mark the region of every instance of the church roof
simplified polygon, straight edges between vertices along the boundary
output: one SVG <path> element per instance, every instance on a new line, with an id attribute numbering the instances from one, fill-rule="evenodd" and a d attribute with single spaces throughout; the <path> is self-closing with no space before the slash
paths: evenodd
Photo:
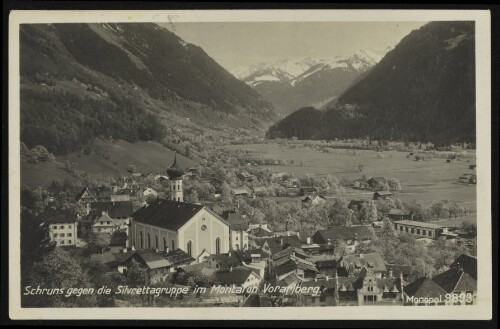
<path id="1" fill-rule="evenodd" d="M 131 215 L 136 222 L 148 224 L 164 228 L 169 230 L 176 231 L 186 223 L 197 213 L 204 207 L 201 205 L 183 202 L 162 199 L 158 199 L 152 203 L 141 208 Z"/>
<path id="2" fill-rule="evenodd" d="M 172 165 L 168 170 L 167 168 L 167 175 L 168 175 L 170 179 L 174 179 L 181 178 L 184 174 L 185 173 L 183 169 L 177 164 L 176 153 L 175 156 L 174 161 Z"/>

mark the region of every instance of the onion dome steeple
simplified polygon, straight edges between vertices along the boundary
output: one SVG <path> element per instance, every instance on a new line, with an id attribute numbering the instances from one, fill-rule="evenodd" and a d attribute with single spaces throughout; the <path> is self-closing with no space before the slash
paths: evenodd
<path id="1" fill-rule="evenodd" d="M 167 175 L 168 175 L 170 179 L 181 179 L 184 174 L 185 173 L 183 169 L 179 167 L 178 163 L 177 165 L 176 152 L 175 154 L 174 162 L 172 165 L 168 170 L 167 168 Z"/>

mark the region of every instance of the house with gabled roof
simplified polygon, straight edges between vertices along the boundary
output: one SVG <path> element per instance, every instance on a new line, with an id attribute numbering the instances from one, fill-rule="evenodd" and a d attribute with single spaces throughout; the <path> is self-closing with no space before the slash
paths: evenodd
<path id="1" fill-rule="evenodd" d="M 383 258 L 377 253 L 365 253 L 367 254 L 351 255 L 347 255 L 343 257 L 339 262 L 338 266 L 344 268 L 348 275 L 357 275 L 364 269 L 365 269 L 373 273 L 374 277 L 381 278 L 387 271 Z"/>
<path id="2" fill-rule="evenodd" d="M 409 284 L 404 286 L 404 305 L 429 306 L 445 305 L 448 303 L 445 299 L 447 292 L 435 282 L 431 279 L 427 277 L 421 277 Z"/>
<path id="3" fill-rule="evenodd" d="M 48 227 L 47 233 L 51 242 L 54 242 L 58 246 L 72 246 L 76 245 L 77 239 L 77 214 L 67 210 L 58 209 L 47 207 L 33 220 L 43 226 Z"/>
<path id="4" fill-rule="evenodd" d="M 321 245 L 325 244 L 329 244 L 334 245 L 339 242 L 342 242 L 346 244 L 346 251 L 350 252 L 354 252 L 356 246 L 360 243 L 368 243 L 372 241 L 375 236 L 374 232 L 372 228 L 367 226 L 353 226 L 349 227 L 339 226 L 332 226 L 327 229 L 323 230 L 318 230 L 312 237 L 313 242 Z"/>
<path id="5" fill-rule="evenodd" d="M 450 267 L 450 269 L 433 277 L 432 280 L 444 290 L 448 293 L 455 296 L 459 296 L 457 300 L 452 301 L 454 305 L 473 305 L 477 303 L 477 280 L 468 273 L 464 271 L 462 267 L 457 266 L 455 267 Z"/>

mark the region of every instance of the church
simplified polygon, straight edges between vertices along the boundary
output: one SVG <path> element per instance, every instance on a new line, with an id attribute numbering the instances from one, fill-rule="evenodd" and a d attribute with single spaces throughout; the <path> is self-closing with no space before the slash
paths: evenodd
<path id="1" fill-rule="evenodd" d="M 143 207 L 132 214 L 130 233 L 129 237 L 132 246 L 137 249 L 150 249 L 162 251 L 181 249 L 194 258 L 199 262 L 203 261 L 211 254 L 227 253 L 230 248 L 230 239 L 229 224 L 218 215 L 205 207 L 197 204 L 188 203 L 183 201 L 183 191 L 182 182 L 184 171 L 179 167 L 175 157 L 173 165 L 167 171 L 170 188 L 170 200 L 158 199 L 152 203 Z"/>

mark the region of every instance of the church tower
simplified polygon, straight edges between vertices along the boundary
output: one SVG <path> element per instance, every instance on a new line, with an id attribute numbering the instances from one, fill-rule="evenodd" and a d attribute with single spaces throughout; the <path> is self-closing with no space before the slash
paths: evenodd
<path id="1" fill-rule="evenodd" d="M 183 189 L 182 182 L 184 171 L 177 165 L 176 154 L 175 155 L 174 162 L 171 167 L 167 171 L 167 175 L 169 176 L 170 194 L 170 200 L 181 202 L 183 202 Z"/>

